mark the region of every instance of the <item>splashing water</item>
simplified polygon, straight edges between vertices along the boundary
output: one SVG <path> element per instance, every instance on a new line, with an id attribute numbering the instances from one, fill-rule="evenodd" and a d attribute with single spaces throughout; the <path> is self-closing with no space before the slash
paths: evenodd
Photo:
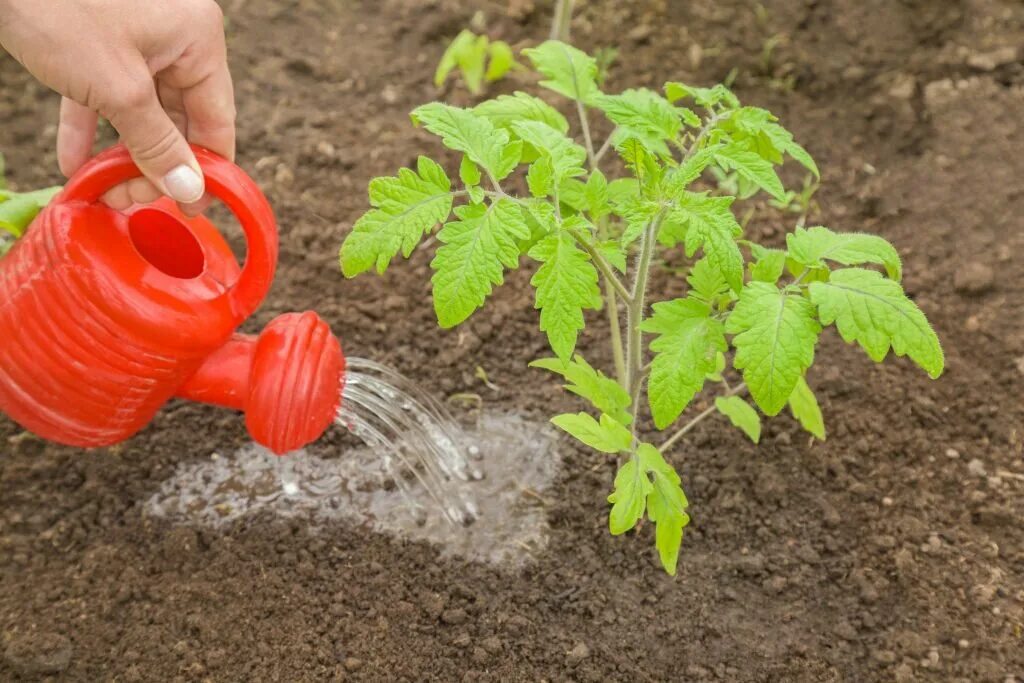
<path id="1" fill-rule="evenodd" d="M 413 481 L 418 482 L 451 523 L 470 524 L 479 517 L 478 506 L 457 483 L 481 479 L 483 474 L 466 455 L 479 455 L 479 447 L 467 444 L 466 435 L 448 411 L 434 398 L 396 371 L 367 359 L 348 357 L 341 404 L 335 423 L 346 428 L 374 451 L 381 454 L 383 469 L 402 493 L 414 516 L 424 518 L 426 511 L 413 493 Z M 286 493 L 290 482 L 282 478 Z"/>

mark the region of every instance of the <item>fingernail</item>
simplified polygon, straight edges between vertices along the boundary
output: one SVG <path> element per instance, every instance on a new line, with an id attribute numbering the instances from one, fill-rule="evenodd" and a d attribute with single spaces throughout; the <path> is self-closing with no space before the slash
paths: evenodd
<path id="1" fill-rule="evenodd" d="M 178 202 L 185 203 L 192 203 L 200 200 L 204 193 L 204 182 L 201 176 L 188 165 L 179 165 L 164 176 L 164 185 L 169 195 Z"/>

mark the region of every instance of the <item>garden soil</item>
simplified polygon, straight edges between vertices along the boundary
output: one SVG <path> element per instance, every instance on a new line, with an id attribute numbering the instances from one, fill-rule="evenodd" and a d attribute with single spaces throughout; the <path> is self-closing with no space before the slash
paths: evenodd
<path id="1" fill-rule="evenodd" d="M 555 489 L 545 497 L 551 539 L 545 550 L 519 569 L 443 558 L 438 548 L 341 523 L 314 534 L 302 520 L 258 516 L 215 531 L 150 517 L 143 504 L 179 466 L 246 443 L 242 419 L 224 411 L 172 402 L 145 431 L 121 446 L 89 452 L 47 444 L 0 419 L 0 680 L 146 681 L 1024 681 L 1024 180 L 1024 5 L 1010 0 L 671 0 L 632 2 L 583 2 L 572 30 L 582 48 L 619 47 L 608 87 L 659 86 L 669 78 L 708 85 L 733 75 L 742 100 L 772 109 L 817 159 L 824 175 L 813 223 L 881 233 L 905 255 L 906 288 L 933 321 L 947 350 L 947 373 L 936 382 L 902 358 L 877 366 L 827 331 L 810 381 L 822 401 L 830 438 L 813 444 L 788 415 L 770 421 L 758 448 L 720 421 L 705 421 L 669 456 L 680 470 L 693 513 L 675 579 L 659 570 L 650 528 L 613 539 L 605 521 L 614 463 L 561 442 L 565 462 Z M 474 392 L 492 409 L 536 420 L 578 406 L 548 375 L 524 367 L 545 348 L 529 290 L 530 267 L 514 272 L 482 311 L 456 331 L 437 330 L 429 297 L 428 249 L 394 265 L 386 276 L 344 281 L 336 269 L 336 248 L 366 205 L 366 181 L 440 150 L 436 140 L 411 126 L 407 112 L 431 98 L 470 103 L 458 84 L 439 94 L 431 87 L 433 68 L 447 42 L 482 9 L 489 32 L 520 47 L 547 37 L 550 6 L 541 0 L 454 2 L 446 0 L 227 0 L 224 5 L 239 112 L 239 161 L 265 189 L 281 220 L 281 264 L 274 290 L 247 328 L 255 330 L 282 311 L 314 307 L 334 326 L 349 353 L 389 363 L 441 397 Z M 57 181 L 54 151 L 57 99 L 6 58 L 0 64 L 0 143 L 15 188 Z M 793 220 L 755 202 L 750 233 L 777 245 Z M 582 345 L 592 362 L 609 362 L 600 313 Z M 680 292 L 679 276 L 659 266 L 655 291 Z M 342 456 L 355 442 L 332 435 L 321 447 Z M 516 73 L 493 92 L 534 87 Z M 799 185 L 799 169 L 786 168 L 786 181 Z M 480 366 L 499 393 L 476 377 Z"/>

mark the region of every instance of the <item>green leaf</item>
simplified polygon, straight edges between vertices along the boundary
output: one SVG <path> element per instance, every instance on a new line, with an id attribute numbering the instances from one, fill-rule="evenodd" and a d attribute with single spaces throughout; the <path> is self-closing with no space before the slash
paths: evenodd
<path id="1" fill-rule="evenodd" d="M 649 344 L 654 354 L 648 386 L 648 396 L 654 422 L 658 429 L 664 429 L 682 413 L 696 394 L 703 388 L 706 376 L 715 370 L 717 353 L 728 350 L 722 323 L 710 317 L 711 309 L 705 304 L 694 299 L 676 299 L 671 301 L 654 303 L 652 316 L 641 323 L 641 330 L 660 335 Z"/>
<path id="2" fill-rule="evenodd" d="M 717 397 L 714 405 L 719 412 L 729 418 L 733 425 L 742 430 L 754 443 L 758 443 L 761 435 L 761 420 L 756 411 L 741 396 Z"/>
<path id="3" fill-rule="evenodd" d="M 606 413 L 619 423 L 626 425 L 631 423 L 632 417 L 629 411 L 631 400 L 629 394 L 620 384 L 589 365 L 581 355 L 577 354 L 571 362 L 556 358 L 539 359 L 533 362 L 529 366 L 545 369 L 560 375 L 570 383 L 564 387 L 569 391 L 591 402 L 599 411 Z"/>
<path id="4" fill-rule="evenodd" d="M 637 452 L 641 465 L 652 478 L 653 487 L 647 498 L 647 515 L 656 525 L 656 544 L 663 567 L 671 575 L 675 575 L 683 528 L 689 523 L 689 517 L 686 512 L 688 502 L 680 484 L 680 478 L 674 469 L 664 459 L 661 453 L 652 445 L 644 443 L 639 446 Z"/>
<path id="5" fill-rule="evenodd" d="M 805 430 L 820 440 L 826 440 L 826 433 L 822 414 L 817 399 L 803 376 L 798 382 L 789 400 L 789 407 L 795 419 L 797 419 Z"/>
<path id="6" fill-rule="evenodd" d="M 609 530 L 614 535 L 619 535 L 633 528 L 643 515 L 646 507 L 647 498 L 652 492 L 654 487 L 640 463 L 639 459 L 635 456 L 621 466 L 615 478 L 613 493 L 608 498 L 608 502 L 613 504 L 609 517 Z"/>
<path id="7" fill-rule="evenodd" d="M 515 165 L 509 166 L 509 158 L 505 153 L 510 141 L 508 132 L 503 129 L 496 128 L 488 119 L 468 110 L 436 102 L 421 106 L 413 111 L 412 117 L 432 133 L 441 137 L 444 144 L 449 148 L 466 154 L 470 159 L 500 180 L 509 174 Z"/>
<path id="8" fill-rule="evenodd" d="M 616 240 L 607 240 L 594 245 L 596 250 L 601 253 L 614 269 L 624 274 L 627 269 L 626 253 L 620 242 Z"/>
<path id="9" fill-rule="evenodd" d="M 490 42 L 489 51 L 489 55 L 490 59 L 485 76 L 486 81 L 491 82 L 499 80 L 507 74 L 515 64 L 513 51 L 506 41 L 498 41 Z"/>
<path id="10" fill-rule="evenodd" d="M 555 186 L 559 185 L 564 179 L 579 176 L 585 173 L 583 166 L 586 161 L 587 153 L 581 146 L 575 143 L 564 134 L 546 124 L 535 121 L 519 121 L 512 123 L 512 129 L 519 138 L 532 146 L 542 154 L 550 159 Z"/>
<path id="11" fill-rule="evenodd" d="M 897 356 L 908 356 L 934 379 L 943 373 L 944 355 L 938 338 L 918 306 L 907 297 L 899 283 L 885 278 L 878 272 L 857 268 L 833 271 L 828 282 L 813 282 L 810 286 L 810 299 L 817 305 L 822 324 L 834 323 L 846 343 L 858 342 L 875 362 L 882 362 L 891 348 Z"/>
<path id="12" fill-rule="evenodd" d="M 607 415 L 602 413 L 599 422 L 587 413 L 582 412 L 575 414 L 564 414 L 556 416 L 551 420 L 554 424 L 588 446 L 601 452 L 611 454 L 630 451 L 632 444 L 632 435 L 627 428 Z"/>
<path id="13" fill-rule="evenodd" d="M 704 171 L 712 162 L 719 146 L 705 147 L 687 159 L 674 171 L 666 175 L 663 190 L 666 196 L 673 199 L 679 198 L 689 185 L 701 176 Z"/>
<path id="14" fill-rule="evenodd" d="M 619 178 L 608 183 L 608 200 L 613 205 L 621 204 L 633 199 L 639 198 L 640 194 L 639 182 L 634 178 Z"/>
<path id="15" fill-rule="evenodd" d="M 587 210 L 595 221 L 609 214 L 610 213 L 608 189 L 608 183 L 606 177 L 599 169 L 595 169 L 590 175 L 586 183 L 585 195 L 584 196 L 587 206 Z"/>
<path id="16" fill-rule="evenodd" d="M 540 81 L 540 85 L 559 93 L 571 99 L 586 103 L 590 103 L 601 94 L 597 84 L 598 68 L 596 61 L 585 53 L 560 41 L 548 40 L 537 47 L 523 50 L 523 54 L 529 58 L 535 67 L 547 80 Z"/>
<path id="17" fill-rule="evenodd" d="M 569 124 L 565 117 L 554 108 L 539 98 L 518 91 L 511 95 L 501 95 L 497 98 L 484 101 L 472 109 L 474 113 L 488 119 L 495 127 L 512 131 L 512 123 L 519 121 L 535 121 L 544 123 L 563 134 L 569 133 Z"/>
<path id="18" fill-rule="evenodd" d="M 627 137 L 618 141 L 614 147 L 637 180 L 642 193 L 650 194 L 657 189 L 662 177 L 662 169 L 656 157 L 646 146 L 643 141 L 635 137 Z"/>
<path id="19" fill-rule="evenodd" d="M 795 142 L 791 133 L 778 124 L 769 122 L 762 127 L 761 131 L 771 142 L 776 149 L 787 154 L 796 161 L 812 172 L 816 178 L 820 178 L 820 172 L 814 160 L 805 149 Z"/>
<path id="20" fill-rule="evenodd" d="M 618 95 L 606 95 L 596 98 L 592 104 L 597 107 L 628 136 L 638 137 L 652 151 L 664 157 L 672 156 L 666 141 L 676 140 L 682 128 L 682 124 L 678 110 L 665 99 L 653 91 L 645 88 L 627 90 Z"/>
<path id="21" fill-rule="evenodd" d="M 481 306 L 492 290 L 492 285 L 500 285 L 503 281 L 503 268 L 517 268 L 519 253 L 518 240 L 529 239 L 530 232 L 519 206 L 510 200 L 502 199 L 490 205 L 467 205 L 456 208 L 455 213 L 459 220 L 447 223 L 437 235 L 442 243 L 430 265 L 435 272 L 432 278 L 434 306 L 440 325 L 444 328 L 450 328 L 462 322 Z"/>
<path id="22" fill-rule="evenodd" d="M 634 197 L 615 207 L 615 212 L 625 220 L 627 225 L 620 239 L 622 246 L 626 247 L 640 237 L 644 230 L 662 208 L 657 202 Z"/>
<path id="23" fill-rule="evenodd" d="M 694 264 L 687 278 L 691 288 L 690 295 L 712 306 L 721 296 L 728 292 L 730 288 L 724 277 L 721 270 L 710 263 L 708 257 L 704 257 Z"/>
<path id="24" fill-rule="evenodd" d="M 344 241 L 340 253 L 340 264 L 345 277 L 352 277 L 375 267 L 378 273 L 383 273 L 392 259 L 400 250 L 407 259 L 426 232 L 447 219 L 452 209 L 451 183 L 440 166 L 426 157 L 420 156 L 417 171 L 402 168 L 397 177 L 374 178 L 369 187 L 370 204 L 374 207 L 360 218 Z"/>
<path id="25" fill-rule="evenodd" d="M 787 235 L 787 245 L 790 257 L 795 261 L 807 267 L 825 267 L 825 261 L 832 261 L 845 265 L 858 265 L 870 263 L 884 266 L 890 278 L 899 281 L 902 276 L 902 266 L 899 254 L 889 242 L 879 236 L 862 233 L 837 233 L 821 226 L 804 229 L 799 227 L 792 233 Z"/>
<path id="26" fill-rule="evenodd" d="M 719 84 L 711 88 L 706 88 L 690 86 L 677 82 L 668 82 L 665 87 L 666 95 L 670 102 L 675 102 L 684 98 L 692 98 L 699 106 L 711 109 L 718 105 L 722 104 L 731 109 L 739 107 L 739 102 L 735 95 L 723 84 Z"/>
<path id="27" fill-rule="evenodd" d="M 726 281 L 733 290 L 738 292 L 742 286 L 744 265 L 743 256 L 735 239 L 742 234 L 742 229 L 731 212 L 732 197 L 711 197 L 704 194 L 685 193 L 671 215 L 677 221 L 686 226 L 685 243 L 687 256 L 692 257 L 698 249 L 703 249 L 709 264 L 719 270 Z M 665 235 L 663 242 L 672 243 L 671 235 Z"/>
<path id="28" fill-rule="evenodd" d="M 734 366 L 742 372 L 754 400 L 765 414 L 773 417 L 786 405 L 800 378 L 813 361 L 815 347 L 821 327 L 815 318 L 814 306 L 805 297 L 763 282 L 752 282 L 747 284 L 726 323 L 726 332 L 734 335 L 733 344 L 736 350 Z"/>
<path id="29" fill-rule="evenodd" d="M 727 170 L 734 170 L 740 177 L 761 188 L 780 201 L 785 200 L 785 190 L 771 164 L 756 153 L 745 149 L 737 142 L 718 149 L 715 153 L 715 160 Z"/>
<path id="30" fill-rule="evenodd" d="M 559 203 L 564 207 L 568 207 L 575 212 L 582 212 L 586 210 L 586 187 L 584 183 L 575 178 L 565 178 L 558 186 L 558 193 Z"/>
<path id="31" fill-rule="evenodd" d="M 442 56 L 435 71 L 434 82 L 435 87 L 440 88 L 450 74 L 460 63 L 467 51 L 471 51 L 477 40 L 477 36 L 472 31 L 462 30 L 448 46 Z"/>
<path id="32" fill-rule="evenodd" d="M 481 173 L 479 168 L 469 157 L 464 155 L 460 164 L 460 179 L 466 187 L 478 185 L 481 180 Z"/>
<path id="33" fill-rule="evenodd" d="M 785 251 L 776 249 L 762 249 L 751 269 L 751 276 L 753 280 L 765 282 L 773 284 L 777 282 L 782 275 L 785 268 L 787 255 Z"/>
<path id="34" fill-rule="evenodd" d="M 554 191 L 555 186 L 554 179 L 554 172 L 550 156 L 544 155 L 531 164 L 527 176 L 527 184 L 532 196 L 539 198 L 550 196 Z"/>
<path id="35" fill-rule="evenodd" d="M 16 238 L 20 237 L 38 214 L 63 188 L 58 186 L 22 193 L 5 193 L 6 199 L 0 201 L 0 229 L 7 232 Z M 0 168 L 0 178 L 2 178 L 2 168 Z"/>
<path id="36" fill-rule="evenodd" d="M 584 328 L 583 310 L 599 308 L 601 300 L 597 271 L 586 253 L 578 248 L 572 237 L 564 231 L 546 236 L 530 250 L 529 256 L 542 264 L 531 280 L 531 284 L 536 288 L 536 308 L 541 310 L 540 329 L 546 333 L 551 347 L 560 358 L 567 359 L 572 356 L 579 332 Z"/>

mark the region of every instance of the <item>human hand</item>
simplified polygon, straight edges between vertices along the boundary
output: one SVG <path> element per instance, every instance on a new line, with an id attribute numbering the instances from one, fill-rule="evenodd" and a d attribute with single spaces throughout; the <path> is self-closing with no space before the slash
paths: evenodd
<path id="1" fill-rule="evenodd" d="M 222 13 L 214 0 L 141 1 L 137 0 L 65 0 L 56 3 L 37 0 L 0 0 L 0 44 L 38 79 L 62 95 L 57 142 L 58 161 L 62 172 L 69 177 L 91 157 L 99 115 L 107 119 L 119 134 L 144 176 L 110 190 L 103 200 L 116 209 L 155 200 L 163 193 L 178 201 L 192 215 L 205 207 L 203 174 L 187 143 L 195 143 L 233 160 L 235 143 L 233 86 L 227 64 Z"/>

